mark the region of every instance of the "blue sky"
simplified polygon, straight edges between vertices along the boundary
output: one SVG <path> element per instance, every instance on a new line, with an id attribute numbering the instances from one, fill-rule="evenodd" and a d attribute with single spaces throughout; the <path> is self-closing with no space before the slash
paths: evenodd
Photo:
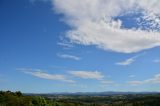
<path id="1" fill-rule="evenodd" d="M 159 32 L 160 26 L 159 9 L 160 5 L 159 0 L 145 4 L 147 0 L 139 0 L 141 1 L 133 0 L 128 1 L 126 0 L 112 0 L 108 1 L 88 0 L 84 1 L 72 0 L 12 0 L 1 0 L 0 3 L 0 77 L 0 90 L 10 90 L 14 91 L 19 90 L 23 92 L 41 93 L 58 92 L 87 92 L 116 91 L 160 91 L 160 38 Z M 125 5 L 127 2 L 128 6 Z"/>

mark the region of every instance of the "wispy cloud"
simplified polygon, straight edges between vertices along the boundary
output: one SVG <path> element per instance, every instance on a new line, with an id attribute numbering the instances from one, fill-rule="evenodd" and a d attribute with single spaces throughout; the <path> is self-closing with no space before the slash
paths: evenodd
<path id="1" fill-rule="evenodd" d="M 135 63 L 136 57 L 132 57 L 130 58 L 120 62 L 116 63 L 117 65 L 121 65 L 126 66 L 132 64 L 134 61 Z"/>
<path id="2" fill-rule="evenodd" d="M 74 45 L 67 39 L 63 36 L 59 36 L 60 41 L 56 43 L 58 44 L 56 45 L 58 45 L 65 49 L 70 49 L 74 47 Z"/>
<path id="3" fill-rule="evenodd" d="M 84 0 L 86 1 L 80 0 L 52 0 L 56 12 L 64 15 L 63 20 L 73 29 L 69 30 L 66 34 L 66 37 L 70 39 L 72 43 L 73 42 L 78 44 L 87 45 L 94 45 L 100 48 L 108 51 L 109 50 L 117 52 L 126 53 L 133 53 L 152 48 L 159 46 L 160 46 L 160 40 L 159 33 L 160 25 L 160 20 L 159 16 L 156 15 L 160 13 L 160 2 L 157 0 L 101 0 Z M 127 14 L 135 15 L 137 11 L 143 15 L 141 16 L 137 16 L 138 19 L 140 17 L 141 20 L 140 20 L 135 23 L 141 23 L 139 27 L 138 28 L 133 26 L 132 28 L 124 28 L 124 20 L 120 19 L 114 19 L 120 15 L 124 16 Z M 144 30 L 144 26 L 147 27 L 150 26 L 149 29 Z M 145 26 L 144 23 L 147 22 L 147 26 Z M 132 61 L 134 60 L 129 60 Z"/>
<path id="4" fill-rule="evenodd" d="M 127 66 L 135 62 L 137 58 L 145 54 L 145 52 L 141 54 L 139 54 L 137 55 L 127 59 L 123 61 L 115 63 L 118 65 Z"/>
<path id="5" fill-rule="evenodd" d="M 129 81 L 128 83 L 131 85 L 136 86 L 144 84 L 160 84 L 160 74 L 155 75 L 153 78 L 152 78 L 140 81 Z"/>
<path id="6" fill-rule="evenodd" d="M 58 57 L 66 59 L 70 59 L 77 60 L 77 61 L 81 59 L 80 57 L 68 54 L 57 54 Z"/>
<path id="7" fill-rule="evenodd" d="M 44 70 L 37 69 L 33 70 L 35 69 L 28 69 L 22 68 L 24 69 L 16 69 L 19 70 L 25 73 L 26 74 L 28 74 L 39 78 L 51 80 L 56 80 L 70 83 L 74 83 L 75 81 L 68 79 L 67 79 L 65 75 L 55 74 L 51 74 L 44 72 L 42 71 Z"/>
<path id="8" fill-rule="evenodd" d="M 74 46 L 69 43 L 59 42 L 58 41 L 57 45 L 62 46 L 66 48 L 72 48 Z"/>
<path id="9" fill-rule="evenodd" d="M 85 79 L 95 79 L 100 80 L 104 78 L 104 77 L 101 72 L 97 71 L 69 71 L 70 74 L 76 77 L 82 78 Z"/>

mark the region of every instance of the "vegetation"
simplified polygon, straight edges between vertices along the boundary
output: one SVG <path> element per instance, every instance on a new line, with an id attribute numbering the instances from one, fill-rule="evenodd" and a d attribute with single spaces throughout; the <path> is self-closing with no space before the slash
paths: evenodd
<path id="1" fill-rule="evenodd" d="M 1 91 L 0 92 L 0 106 L 54 106 L 54 104 L 50 101 L 49 101 L 42 97 L 38 96 L 27 96 L 21 95 L 23 94 L 19 91 L 17 92 L 5 91 L 7 92 Z"/>
<path id="2" fill-rule="evenodd" d="M 160 94 L 136 94 L 114 95 L 103 96 L 93 95 L 53 95 L 48 94 L 42 95 L 36 95 L 30 94 L 26 95 L 23 94 L 19 91 L 15 92 L 7 91 L 0 91 L 0 106 L 160 106 Z"/>

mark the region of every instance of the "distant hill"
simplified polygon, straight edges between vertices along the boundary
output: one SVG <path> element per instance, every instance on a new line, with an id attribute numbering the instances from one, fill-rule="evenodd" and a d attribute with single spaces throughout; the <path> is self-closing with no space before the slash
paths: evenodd
<path id="1" fill-rule="evenodd" d="M 72 93 L 68 92 L 62 92 L 48 93 L 38 93 L 40 94 L 33 93 L 35 94 L 31 93 L 25 93 L 28 95 L 87 95 L 90 96 L 88 95 L 93 96 L 95 95 L 96 96 L 100 96 L 115 95 L 127 95 L 132 94 L 132 95 L 136 94 L 134 95 L 139 94 L 160 94 L 160 92 L 117 92 L 111 91 L 108 91 L 104 92 L 76 92 Z"/>

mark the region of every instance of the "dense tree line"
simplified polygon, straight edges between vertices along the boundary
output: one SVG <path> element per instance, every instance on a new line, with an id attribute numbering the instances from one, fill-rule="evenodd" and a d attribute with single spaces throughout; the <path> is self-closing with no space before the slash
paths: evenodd
<path id="1" fill-rule="evenodd" d="M 160 106 L 160 94 L 155 95 L 149 94 L 151 95 L 130 95 L 112 96 L 100 96 L 96 97 L 92 96 L 79 96 L 81 97 L 75 96 L 71 96 L 73 97 L 67 96 L 63 97 L 63 96 L 60 98 L 50 98 L 45 96 L 35 95 L 24 95 L 19 91 L 15 92 L 7 91 L 0 91 L 0 106 Z"/>
<path id="2" fill-rule="evenodd" d="M 50 101 L 48 101 L 44 98 L 39 96 L 32 96 L 34 97 L 30 96 L 26 96 L 22 95 L 23 94 L 19 91 L 15 92 L 8 91 L 4 92 L 5 91 L 0 91 L 0 106 L 54 106 L 54 103 Z"/>

